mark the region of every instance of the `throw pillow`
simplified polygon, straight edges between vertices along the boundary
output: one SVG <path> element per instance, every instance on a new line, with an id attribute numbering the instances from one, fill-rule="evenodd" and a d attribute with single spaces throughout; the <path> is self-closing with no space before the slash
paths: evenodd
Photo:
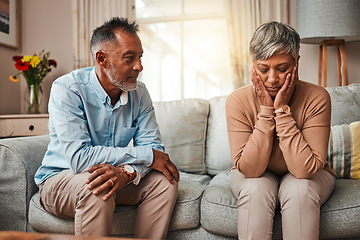
<path id="1" fill-rule="evenodd" d="M 327 159 L 333 169 L 336 173 L 339 178 L 347 178 L 360 179 L 360 121 L 347 124 L 332 126 L 331 129 L 329 142 L 329 146 L 327 154 Z"/>

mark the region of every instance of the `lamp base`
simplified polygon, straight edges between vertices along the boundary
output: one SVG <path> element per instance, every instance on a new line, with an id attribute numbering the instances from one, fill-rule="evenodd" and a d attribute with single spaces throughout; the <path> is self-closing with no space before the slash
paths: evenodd
<path id="1" fill-rule="evenodd" d="M 337 63 L 338 81 L 338 85 L 341 86 L 345 85 L 344 86 L 348 85 L 348 73 L 346 56 L 345 45 L 345 40 L 342 39 L 338 40 L 333 39 L 335 40 L 324 40 L 320 43 L 319 56 L 319 68 L 318 85 L 325 87 L 327 87 L 327 47 L 330 46 L 336 46 L 337 50 Z M 341 67 L 343 71 L 343 75 L 341 69 Z"/>

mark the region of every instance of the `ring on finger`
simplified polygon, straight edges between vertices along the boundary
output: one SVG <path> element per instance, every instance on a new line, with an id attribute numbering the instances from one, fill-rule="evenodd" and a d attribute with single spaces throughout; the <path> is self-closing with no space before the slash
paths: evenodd
<path id="1" fill-rule="evenodd" d="M 110 179 L 107 180 L 110 182 L 111 182 L 111 186 L 115 185 L 114 184 L 114 182 Z"/>

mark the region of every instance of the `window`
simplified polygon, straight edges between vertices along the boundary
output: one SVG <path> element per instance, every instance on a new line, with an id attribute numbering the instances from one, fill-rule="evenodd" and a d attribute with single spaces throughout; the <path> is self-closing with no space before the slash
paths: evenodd
<path id="1" fill-rule="evenodd" d="M 140 27 L 140 37 L 142 41 L 144 51 L 143 62 L 144 69 L 138 78 L 146 84 L 153 101 L 166 101 L 187 98 L 201 98 L 208 99 L 212 97 L 228 94 L 233 91 L 233 85 L 230 61 L 227 25 L 223 0 L 136 0 L 136 17 Z"/>

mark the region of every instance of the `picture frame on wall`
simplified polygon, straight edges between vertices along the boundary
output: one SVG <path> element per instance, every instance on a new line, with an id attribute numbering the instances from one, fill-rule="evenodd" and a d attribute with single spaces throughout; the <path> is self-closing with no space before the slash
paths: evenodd
<path id="1" fill-rule="evenodd" d="M 19 46 L 19 11 L 18 13 L 19 5 L 18 7 L 19 1 L 17 0 L 0 0 L 0 44 L 3 45 L 14 48 L 18 48 Z"/>

